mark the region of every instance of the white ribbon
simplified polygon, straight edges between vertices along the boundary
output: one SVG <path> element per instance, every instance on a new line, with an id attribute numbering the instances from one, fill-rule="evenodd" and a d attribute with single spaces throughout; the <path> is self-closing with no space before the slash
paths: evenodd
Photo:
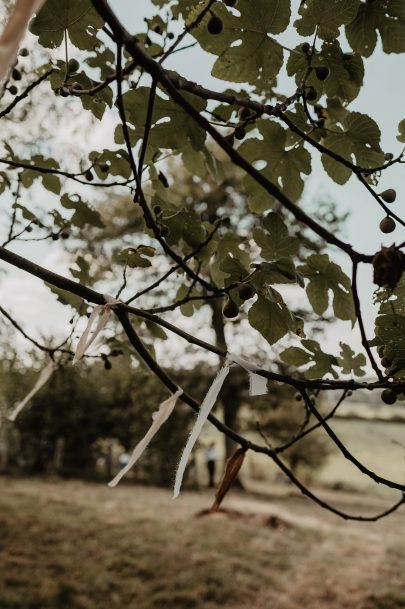
<path id="1" fill-rule="evenodd" d="M 152 439 L 172 413 L 178 399 L 183 392 L 183 389 L 179 389 L 169 398 L 160 404 L 159 409 L 152 414 L 153 422 L 146 434 L 140 441 L 135 448 L 128 463 L 115 477 L 108 485 L 110 487 L 115 487 L 121 479 L 134 465 L 143 453 Z"/>
<path id="2" fill-rule="evenodd" d="M 0 83 L 6 80 L 10 71 L 14 65 L 20 44 L 25 35 L 29 22 L 34 13 L 39 11 L 46 0 L 16 0 L 14 7 L 9 16 L 3 31 L 0 37 Z"/>
<path id="3" fill-rule="evenodd" d="M 250 379 L 249 395 L 253 397 L 254 396 L 264 395 L 268 393 L 267 384 L 267 379 L 264 377 L 250 371 L 249 372 L 249 381 Z"/>
<path id="4" fill-rule="evenodd" d="M 121 302 L 108 295 L 103 295 L 107 303 L 103 305 L 97 305 L 93 310 L 90 316 L 86 327 L 78 343 L 72 364 L 75 365 L 83 356 L 102 330 L 106 325 L 110 317 L 112 310 Z M 99 317 L 97 324 L 92 334 L 90 335 L 91 330 L 97 317 Z"/>
<path id="5" fill-rule="evenodd" d="M 42 370 L 40 375 L 36 383 L 32 389 L 22 401 L 18 403 L 12 412 L 8 417 L 9 421 L 14 421 L 23 409 L 34 396 L 48 381 L 57 367 L 57 364 L 51 360 L 46 367 Z"/>
<path id="6" fill-rule="evenodd" d="M 191 432 L 178 465 L 175 481 L 173 498 L 175 498 L 179 495 L 186 466 L 191 453 L 204 424 L 214 405 L 219 393 L 232 365 L 227 359 L 226 362 L 217 375 L 208 391 L 200 408 L 195 424 Z"/>
<path id="7" fill-rule="evenodd" d="M 249 361 L 239 356 L 235 355 L 231 353 L 228 353 L 228 357 L 234 362 L 239 365 L 243 368 L 248 371 L 249 375 L 250 384 L 249 391 L 249 396 L 255 396 L 267 394 L 267 379 L 263 377 L 256 373 L 256 372 L 260 370 L 259 366 L 253 364 Z"/>

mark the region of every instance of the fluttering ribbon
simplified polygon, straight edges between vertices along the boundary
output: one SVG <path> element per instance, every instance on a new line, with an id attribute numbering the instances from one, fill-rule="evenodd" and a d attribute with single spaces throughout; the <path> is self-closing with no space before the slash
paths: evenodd
<path id="1" fill-rule="evenodd" d="M 88 320 L 87 325 L 78 343 L 73 360 L 72 365 L 75 365 L 82 357 L 106 325 L 110 317 L 112 311 L 116 306 L 120 304 L 120 301 L 108 295 L 104 295 L 106 302 L 104 305 L 97 305 L 93 310 Z M 90 335 L 90 333 L 97 318 L 99 318 L 96 327 Z"/>
<path id="2" fill-rule="evenodd" d="M 236 364 L 242 367 L 249 373 L 250 383 L 250 395 L 253 396 L 263 395 L 267 393 L 267 379 L 256 373 L 261 369 L 256 365 L 245 359 L 232 353 L 228 352 L 225 363 L 214 380 L 202 403 L 195 423 L 182 454 L 176 473 L 174 488 L 173 498 L 178 497 L 181 487 L 184 474 L 188 460 L 204 424 L 214 405 L 219 393 L 232 365 Z M 241 458 L 240 466 L 244 459 Z"/>
<path id="3" fill-rule="evenodd" d="M 7 418 L 11 421 L 15 421 L 19 414 L 29 402 L 37 393 L 49 380 L 56 369 L 58 364 L 51 360 L 45 368 L 41 372 L 36 383 L 32 389 L 22 401 L 17 404 L 12 412 Z"/>
<path id="4" fill-rule="evenodd" d="M 268 393 L 267 384 L 267 379 L 256 372 L 260 369 L 257 365 L 253 364 L 244 358 L 238 356 L 228 352 L 228 358 L 246 370 L 249 374 L 250 385 L 249 390 L 249 396 L 255 396 L 264 395 Z"/>
<path id="5" fill-rule="evenodd" d="M 227 360 L 215 378 L 202 403 L 195 423 L 182 454 L 176 473 L 173 498 L 178 497 L 181 487 L 188 460 L 205 422 L 207 419 L 214 405 L 219 393 L 233 363 Z"/>
<path id="6" fill-rule="evenodd" d="M 178 399 L 183 392 L 183 390 L 179 388 L 175 393 L 166 400 L 160 404 L 159 409 L 152 414 L 153 422 L 145 435 L 135 447 L 128 463 L 108 484 L 109 487 L 115 487 L 125 474 L 131 469 L 141 456 L 150 442 L 161 427 L 165 423 L 172 413 Z"/>
<path id="7" fill-rule="evenodd" d="M 4 83 L 15 63 L 19 47 L 24 37 L 30 20 L 34 13 L 39 11 L 46 0 L 16 0 L 15 4 L 9 16 L 3 31 L 0 37 L 0 83 Z"/>

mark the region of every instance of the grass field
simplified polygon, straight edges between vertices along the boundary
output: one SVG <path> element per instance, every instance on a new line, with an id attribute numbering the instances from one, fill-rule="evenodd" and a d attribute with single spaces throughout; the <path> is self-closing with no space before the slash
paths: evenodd
<path id="1" fill-rule="evenodd" d="M 347 523 L 320 509 L 290 489 L 274 487 L 269 497 L 233 493 L 224 503 L 229 513 L 206 516 L 197 515 L 211 504 L 212 496 L 206 491 L 199 493 L 185 492 L 174 502 L 168 491 L 127 485 L 111 490 L 101 484 L 0 478 L 0 609 L 185 609 L 190 608 L 213 609 L 394 609 L 405 608 L 405 550 L 404 543 L 405 509 L 376 524 Z M 353 512 L 381 511 L 385 504 L 384 498 L 328 492 L 327 499 Z"/>

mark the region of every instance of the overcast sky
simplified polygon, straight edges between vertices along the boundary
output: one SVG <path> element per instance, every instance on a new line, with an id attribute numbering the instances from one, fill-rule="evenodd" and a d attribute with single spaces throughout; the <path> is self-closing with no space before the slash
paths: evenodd
<path id="1" fill-rule="evenodd" d="M 393 234 L 385 236 L 377 229 L 382 216 L 381 209 L 354 177 L 343 187 L 335 185 L 324 173 L 319 163 L 315 161 L 315 170 L 307 182 L 305 192 L 300 204 L 309 211 L 316 201 L 323 197 L 329 197 L 335 200 L 342 211 L 351 211 L 345 237 L 356 249 L 370 253 L 376 251 L 381 244 L 390 245 L 394 240 L 398 243 L 405 239 L 404 231 L 400 226 Z M 379 48 L 366 63 L 366 86 L 350 108 L 368 114 L 378 122 L 382 131 L 382 148 L 397 155 L 402 147 L 396 140 L 398 122 L 405 117 L 405 87 L 402 56 L 382 54 Z M 3 305 L 9 307 L 20 321 L 36 335 L 41 332 L 62 334 L 70 314 L 58 305 L 42 282 L 14 269 L 7 277 L 0 276 Z M 226 84 L 211 77 L 210 73 L 213 57 L 197 48 L 176 55 L 165 65 L 187 77 L 211 88 L 224 89 Z M 135 32 L 143 31 L 143 17 L 150 15 L 153 10 L 150 0 L 113 0 L 112 4 L 130 31 Z M 18 251 L 59 272 L 66 272 L 67 265 L 58 246 L 38 245 L 18 247 Z M 391 186 L 397 190 L 398 198 L 393 208 L 400 216 L 403 212 L 403 201 L 405 197 L 404 166 L 398 165 L 386 171 L 381 182 L 381 190 Z M 360 344 L 357 325 L 352 333 L 349 323 L 338 322 L 328 333 L 327 347 L 337 354 L 338 340 L 345 340 L 359 350 Z M 373 337 L 373 321 L 374 311 L 372 302 L 371 267 L 361 268 L 360 284 L 369 337 Z M 102 124 L 90 133 L 86 133 L 86 139 L 95 147 L 108 147 L 108 140 L 111 134 L 112 117 L 106 117 Z M 284 75 L 280 75 L 280 90 L 288 94 L 294 91 L 294 83 Z M 296 46 L 296 39 L 292 30 L 284 35 L 283 42 L 290 46 Z M 180 325 L 188 325 L 188 321 L 181 317 Z M 299 6 L 298 0 L 293 0 L 293 6 Z M 36 196 L 44 196 L 37 191 Z M 2 264 L 0 268 L 7 268 Z"/>

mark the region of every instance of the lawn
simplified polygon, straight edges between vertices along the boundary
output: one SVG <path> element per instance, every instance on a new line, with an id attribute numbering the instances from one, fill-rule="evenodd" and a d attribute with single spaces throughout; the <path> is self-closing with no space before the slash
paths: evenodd
<path id="1" fill-rule="evenodd" d="M 405 607 L 405 552 L 404 541 L 405 509 L 386 520 L 375 524 L 347 523 L 323 511 L 293 491 L 275 487 L 269 497 L 235 493 L 224 502 L 229 513 L 208 516 L 199 514 L 211 503 L 211 494 L 185 492 L 174 502 L 166 490 L 124 485 L 112 490 L 100 484 L 0 478 L 0 609 L 152 609 L 213 608 L 252 609 L 397 609 Z M 379 511 L 384 505 L 384 498 L 329 492 L 326 498 L 351 511 Z"/>

